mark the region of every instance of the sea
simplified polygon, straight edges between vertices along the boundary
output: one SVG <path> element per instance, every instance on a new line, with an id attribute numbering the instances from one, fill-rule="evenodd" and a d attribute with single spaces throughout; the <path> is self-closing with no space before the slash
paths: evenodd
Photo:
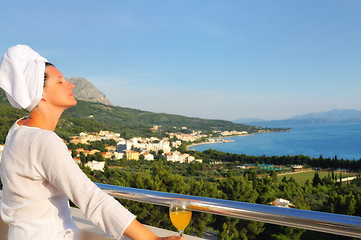
<path id="1" fill-rule="evenodd" d="M 245 136 L 230 137 L 224 138 L 232 140 L 235 142 L 207 144 L 195 146 L 188 148 L 200 151 L 211 149 L 226 152 L 258 156 L 270 156 L 301 155 L 313 157 L 318 157 L 320 156 L 334 158 L 336 155 L 338 159 L 357 160 L 361 160 L 361 123 L 345 123 L 341 124 L 300 125 L 288 126 L 283 126 L 286 128 L 290 127 L 291 131 L 280 132 L 262 133 Z"/>

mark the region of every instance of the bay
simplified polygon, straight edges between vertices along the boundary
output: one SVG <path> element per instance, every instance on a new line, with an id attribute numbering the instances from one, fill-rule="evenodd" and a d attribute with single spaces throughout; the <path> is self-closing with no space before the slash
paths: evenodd
<path id="1" fill-rule="evenodd" d="M 207 144 L 195 146 L 188 148 L 200 151 L 211 149 L 226 152 L 241 154 L 260 156 L 265 155 L 267 156 L 302 155 L 313 157 L 323 156 L 332 158 L 336 156 L 339 159 L 357 160 L 361 159 L 361 123 L 350 123 L 346 124 L 332 124 L 285 126 L 293 129 L 288 132 L 278 132 L 255 134 L 247 136 L 227 137 L 227 139 L 235 140 L 234 142 L 224 143 Z"/>

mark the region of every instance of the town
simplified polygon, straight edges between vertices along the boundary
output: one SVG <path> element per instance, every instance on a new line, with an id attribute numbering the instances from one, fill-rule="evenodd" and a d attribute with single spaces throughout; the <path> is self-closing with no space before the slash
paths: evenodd
<path id="1" fill-rule="evenodd" d="M 80 164 L 81 162 L 81 156 L 96 155 L 101 154 L 101 159 L 117 160 L 121 159 L 132 160 L 146 160 L 150 161 L 154 160 L 154 153 L 161 154 L 164 159 L 168 161 L 184 163 L 202 162 L 202 159 L 197 159 L 189 154 L 177 151 L 183 142 L 193 143 L 196 142 L 202 142 L 199 144 L 223 142 L 230 142 L 222 137 L 233 136 L 248 135 L 247 131 L 214 131 L 212 135 L 205 134 L 200 131 L 194 131 L 191 133 L 168 133 L 168 137 L 161 139 L 155 137 L 145 138 L 135 137 L 128 139 L 121 138 L 120 134 L 107 131 L 101 131 L 98 133 L 86 133 L 82 132 L 77 136 L 70 137 L 69 143 L 76 146 L 79 144 L 83 144 L 87 145 L 93 142 L 105 140 L 112 140 L 117 144 L 113 146 L 106 146 L 106 151 L 102 152 L 97 149 L 87 150 L 83 148 L 69 149 L 75 161 Z M 105 165 L 105 161 L 101 161 L 92 160 L 83 164 L 93 170 L 103 171 Z M 152 130 L 157 131 L 161 126 L 154 126 Z M 188 128 L 182 127 L 183 131 Z M 213 137 L 214 135 L 220 137 Z"/>

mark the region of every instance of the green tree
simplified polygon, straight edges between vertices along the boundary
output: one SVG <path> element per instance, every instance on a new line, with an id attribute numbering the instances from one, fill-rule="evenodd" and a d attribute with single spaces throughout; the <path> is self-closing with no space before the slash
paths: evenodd
<path id="1" fill-rule="evenodd" d="M 319 176 L 318 172 L 315 172 L 312 182 L 313 187 L 314 186 L 318 186 L 317 185 L 322 183 L 322 182 Z"/>
<path id="2" fill-rule="evenodd" d="M 86 161 L 86 157 L 84 153 L 81 151 L 79 154 L 80 159 L 83 165 L 84 164 L 88 161 Z"/>
<path id="3" fill-rule="evenodd" d="M 71 154 L 73 158 L 77 157 L 77 151 L 74 149 L 72 149 L 72 154 Z"/>
<path id="4" fill-rule="evenodd" d="M 101 152 L 96 152 L 94 155 L 94 160 L 96 161 L 100 161 L 101 162 L 105 161 L 105 159 Z"/>

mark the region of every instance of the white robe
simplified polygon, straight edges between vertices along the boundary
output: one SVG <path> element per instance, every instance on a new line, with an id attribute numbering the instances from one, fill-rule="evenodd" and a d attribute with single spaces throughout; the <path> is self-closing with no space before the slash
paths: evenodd
<path id="1" fill-rule="evenodd" d="M 119 240 L 127 227 L 135 217 L 112 197 L 105 193 L 89 180 L 72 158 L 65 144 L 54 132 L 33 127 L 19 126 L 16 122 L 8 133 L 1 161 L 1 178 L 3 185 L 1 204 L 1 216 L 4 222 L 9 223 L 9 240 L 28 240 L 77 239 L 77 228 L 72 219 L 69 206 L 68 198 L 79 207 L 86 217 L 110 236 Z"/>

